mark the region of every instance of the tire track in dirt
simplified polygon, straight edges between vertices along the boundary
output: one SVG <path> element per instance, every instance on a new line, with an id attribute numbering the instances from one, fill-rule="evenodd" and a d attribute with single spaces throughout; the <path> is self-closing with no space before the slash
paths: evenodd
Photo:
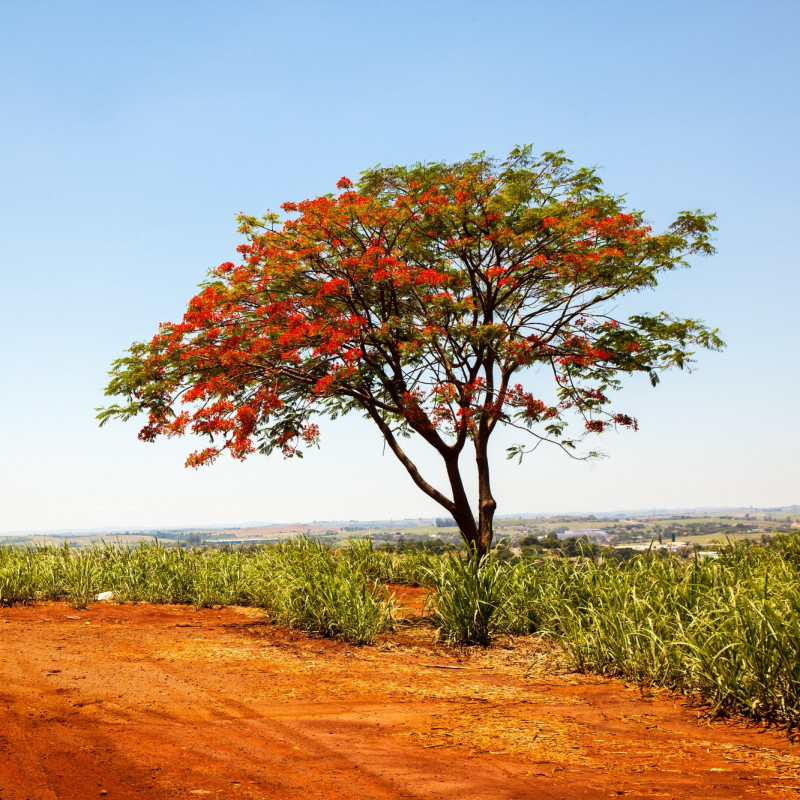
<path id="1" fill-rule="evenodd" d="M 237 790 L 237 796 L 303 792 L 323 772 L 325 783 L 317 786 L 316 798 L 352 798 L 354 790 L 367 797 L 423 797 L 360 765 L 351 755 L 354 732 L 340 718 L 353 712 L 352 705 L 316 708 L 316 718 L 327 712 L 340 740 L 329 743 L 320 735 L 310 735 L 288 715 L 283 719 L 264 716 L 264 711 L 226 691 L 202 683 L 202 673 L 189 678 L 175 671 L 175 662 L 140 663 L 147 654 L 135 645 L 125 647 L 125 661 L 96 661 L 91 679 L 60 659 L 49 636 L 28 641 L 25 649 L 4 649 L 6 672 L 20 677 L 0 695 L 0 704 L 7 720 L 6 735 L 14 743 L 13 756 L 0 770 L 0 784 L 11 800 L 16 800 L 14 785 L 30 784 L 41 799 L 90 797 L 103 788 L 103 778 L 113 769 L 120 785 L 113 794 L 120 797 L 166 797 L 176 792 Z M 72 652 L 98 633 L 74 624 L 72 634 L 54 640 L 70 643 Z M 122 685 L 138 684 L 144 691 L 137 696 L 107 694 L 114 677 Z M 165 691 L 170 694 L 170 705 L 177 713 L 151 707 Z M 45 672 L 54 685 L 46 686 L 32 678 L 49 662 Z M 92 642 L 92 652 L 102 657 L 106 642 Z M 36 745 L 36 733 L 45 733 L 46 749 Z M 26 719 L 19 708 L 28 703 L 33 719 Z M 220 782 L 219 773 L 235 774 L 237 779 Z M 68 786 L 63 779 L 64 772 L 72 772 Z"/>

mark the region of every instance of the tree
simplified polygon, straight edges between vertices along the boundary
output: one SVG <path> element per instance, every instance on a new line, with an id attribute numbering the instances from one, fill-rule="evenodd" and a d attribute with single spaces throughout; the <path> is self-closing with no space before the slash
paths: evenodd
<path id="1" fill-rule="evenodd" d="M 225 263 L 212 270 L 180 322 L 163 324 L 150 342 L 134 343 L 128 354 L 114 363 L 106 394 L 124 396 L 127 402 L 100 409 L 99 420 L 148 415 L 138 437 L 144 441 L 191 432 L 209 437 L 210 445 L 188 457 L 187 467 L 210 463 L 224 450 L 239 460 L 255 452 L 302 456 L 302 448 L 319 442 L 318 417 L 357 412 L 372 420 L 415 484 L 454 517 L 467 544 L 481 555 L 490 547 L 496 503 L 491 491 L 488 443 L 498 425 L 510 426 L 532 438 L 509 449 L 509 457 L 518 457 L 546 441 L 581 459 L 597 454 L 576 450 L 581 439 L 613 425 L 636 429 L 636 419 L 610 407 L 610 394 L 627 374 L 645 372 L 655 386 L 662 371 L 686 366 L 695 347 L 720 348 L 718 333 L 695 320 L 643 314 L 616 320 L 611 307 L 623 296 L 656 286 L 658 274 L 687 265 L 687 257 L 712 253 L 713 215 L 684 211 L 664 233 L 654 234 L 639 211 L 626 210 L 622 198 L 606 193 L 594 169 L 576 168 L 560 151 L 536 157 L 527 145 L 516 149 L 503 161 L 477 154 L 460 163 L 428 163 L 366 170 L 356 184 L 342 177 L 336 193 L 281 206 L 286 215 L 240 216 L 241 263 Z M 442 458 L 450 488 L 439 490 L 425 478 L 400 443 L 404 436 L 417 436 Z M 477 470 L 477 509 L 471 506 L 462 475 L 462 456 L 472 448 Z M 552 376 L 550 401 L 522 385 L 536 372 Z"/>

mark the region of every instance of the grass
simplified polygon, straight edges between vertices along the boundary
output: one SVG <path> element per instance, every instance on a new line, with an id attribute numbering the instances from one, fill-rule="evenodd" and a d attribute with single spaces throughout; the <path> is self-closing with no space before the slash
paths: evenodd
<path id="1" fill-rule="evenodd" d="M 371 643 L 381 631 L 391 627 L 394 617 L 394 602 L 385 586 L 370 581 L 365 571 L 354 566 L 350 559 L 337 556 L 322 543 L 302 539 L 259 551 L 253 563 L 254 584 L 257 588 L 259 605 L 267 609 L 275 620 L 284 624 L 359 644 Z"/>
<path id="2" fill-rule="evenodd" d="M 734 711 L 796 725 L 800 723 L 800 537 L 778 537 L 772 547 L 754 547 L 736 543 L 722 548 L 719 559 L 678 559 L 646 553 L 625 563 L 592 559 L 529 561 L 507 566 L 508 578 L 498 608 L 495 629 L 513 633 L 539 633 L 559 642 L 575 669 L 623 676 L 643 684 L 662 685 L 698 695 L 719 710 Z"/>
<path id="3" fill-rule="evenodd" d="M 453 556 L 438 559 L 425 570 L 432 588 L 433 620 L 441 637 L 449 644 L 488 646 L 502 617 L 498 612 L 505 595 L 513 570 L 506 567 L 500 560 Z"/>
<path id="4" fill-rule="evenodd" d="M 387 583 L 429 586 L 430 618 L 443 642 L 461 645 L 487 645 L 496 634 L 544 636 L 561 646 L 575 669 L 623 676 L 640 683 L 666 686 L 700 696 L 717 709 L 800 726 L 800 535 L 777 535 L 764 547 L 735 542 L 720 548 L 718 559 L 684 559 L 646 552 L 630 560 L 529 558 L 507 561 L 491 558 L 480 561 L 457 554 L 395 553 L 373 549 L 367 540 L 354 541 L 334 552 L 323 543 L 302 539 L 274 546 L 224 551 L 165 547 L 153 542 L 131 548 L 107 543 L 80 551 L 65 547 L 0 547 L 0 604 L 66 599 L 80 609 L 102 591 L 112 591 L 118 602 L 185 603 L 197 608 L 221 605 L 247 605 L 263 608 L 273 621 L 358 644 L 370 643 L 394 625 L 395 605 Z"/>
<path id="5" fill-rule="evenodd" d="M 80 551 L 64 547 L 45 546 L 24 548 L 0 547 L 0 603 L 8 604 L 47 600 L 64 600 L 82 609 L 100 592 L 111 591 L 118 602 L 184 603 L 197 608 L 224 605 L 262 606 L 275 621 L 358 644 L 369 643 L 392 623 L 393 605 L 387 590 L 360 571 L 351 569 L 347 559 L 339 558 L 321 544 L 302 539 L 292 543 L 250 552 L 171 548 L 153 542 L 133 548 L 108 543 Z"/>
<path id="6" fill-rule="evenodd" d="M 777 535 L 767 547 L 754 547 L 737 541 L 720 549 L 718 559 L 672 557 L 657 553 L 643 553 L 624 563 L 609 559 L 520 559 L 510 563 L 488 558 L 484 562 L 452 555 L 436 559 L 426 568 L 435 624 L 442 639 L 451 644 L 487 644 L 495 634 L 537 634 L 559 643 L 575 669 L 623 676 L 641 684 L 665 686 L 699 696 L 719 711 L 729 711 L 794 725 L 800 724 L 800 535 Z"/>

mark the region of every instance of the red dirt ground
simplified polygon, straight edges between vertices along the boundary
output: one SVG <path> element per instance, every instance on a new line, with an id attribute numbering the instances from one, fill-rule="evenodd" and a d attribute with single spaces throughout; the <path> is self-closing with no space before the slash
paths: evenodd
<path id="1" fill-rule="evenodd" d="M 792 744 L 786 734 L 724 721 L 708 722 L 675 694 L 642 692 L 617 681 L 567 673 L 555 653 L 534 640 L 516 640 L 513 646 L 461 652 L 433 645 L 430 627 L 407 624 L 375 647 L 357 648 L 268 625 L 257 611 L 244 609 L 190 611 L 186 607 L 94 604 L 87 611 L 50 603 L 0 610 L 0 800 L 85 800 L 97 797 L 163 800 L 167 798 L 315 798 L 520 800 L 524 798 L 796 798 L 800 796 L 800 744 Z M 421 606 L 420 590 L 405 592 L 409 616 Z"/>

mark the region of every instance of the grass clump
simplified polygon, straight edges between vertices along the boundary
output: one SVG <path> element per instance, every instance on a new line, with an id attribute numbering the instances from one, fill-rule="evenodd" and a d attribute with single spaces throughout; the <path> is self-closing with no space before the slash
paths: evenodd
<path id="1" fill-rule="evenodd" d="M 471 645 L 488 645 L 497 627 L 497 617 L 510 575 L 510 568 L 503 562 L 489 558 L 479 558 L 472 553 L 465 557 L 454 555 L 439 559 L 428 567 L 428 576 L 433 589 L 431 604 L 433 609 L 433 619 L 441 637 L 450 644 Z"/>
<path id="2" fill-rule="evenodd" d="M 541 632 L 559 642 L 574 668 L 624 676 L 642 684 L 662 685 L 699 695 L 718 709 L 794 724 L 800 723 L 800 569 L 777 549 L 737 545 L 721 549 L 718 559 L 695 557 L 689 561 L 647 553 L 622 564 L 609 560 L 557 560 L 539 563 L 520 562 L 507 586 L 502 627 Z"/>
<path id="3" fill-rule="evenodd" d="M 368 539 L 351 539 L 337 554 L 348 563 L 352 569 L 369 580 L 384 584 L 419 586 L 428 585 L 430 578 L 430 568 L 438 560 L 437 556 L 422 550 L 410 550 L 400 553 L 384 549 L 376 550 Z"/>
<path id="4" fill-rule="evenodd" d="M 262 574 L 261 603 L 275 620 L 287 625 L 358 644 L 372 643 L 378 634 L 392 625 L 394 614 L 394 603 L 386 588 L 369 580 L 366 569 L 354 568 L 351 560 L 331 551 L 323 544 L 303 539 L 277 546 L 267 553 L 273 567 L 278 567 Z"/>
<path id="5" fill-rule="evenodd" d="M 434 620 L 443 639 L 451 644 L 487 644 L 496 633 L 541 635 L 559 643 L 574 669 L 623 676 L 644 685 L 666 686 L 701 697 L 719 711 L 736 712 L 793 725 L 800 725 L 800 536 L 783 536 L 760 548 L 739 543 L 722 548 L 716 558 L 681 558 L 646 552 L 624 562 L 602 557 L 501 560 L 442 558 L 430 569 Z"/>

